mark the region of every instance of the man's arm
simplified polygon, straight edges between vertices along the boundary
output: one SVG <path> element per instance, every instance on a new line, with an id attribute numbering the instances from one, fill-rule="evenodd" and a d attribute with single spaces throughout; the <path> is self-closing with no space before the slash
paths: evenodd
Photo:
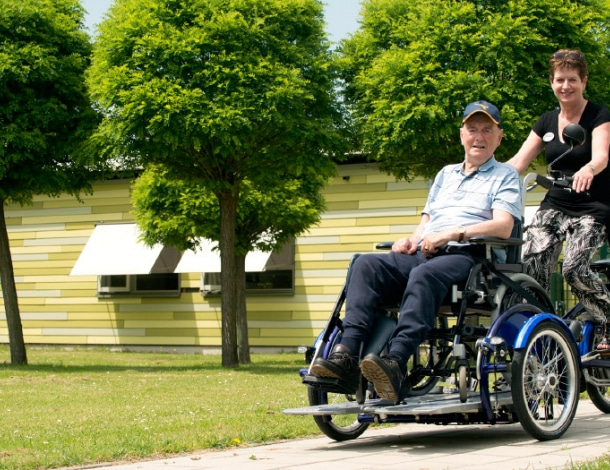
<path id="1" fill-rule="evenodd" d="M 493 212 L 493 218 L 489 220 L 475 224 L 466 226 L 464 236 L 465 241 L 472 237 L 479 236 L 492 236 L 506 239 L 511 235 L 514 223 L 513 215 L 505 211 L 495 209 Z M 438 248 L 445 245 L 451 241 L 458 241 L 460 234 L 457 227 L 426 235 L 421 245 L 428 248 L 426 252 L 433 256 L 438 250 Z"/>

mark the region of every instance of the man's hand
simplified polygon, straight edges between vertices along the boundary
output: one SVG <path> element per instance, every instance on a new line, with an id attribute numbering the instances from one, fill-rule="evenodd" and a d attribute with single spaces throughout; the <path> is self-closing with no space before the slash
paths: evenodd
<path id="1" fill-rule="evenodd" d="M 457 239 L 457 233 L 454 229 L 450 229 L 439 232 L 426 235 L 422 241 L 421 246 L 422 253 L 427 257 L 432 257 L 437 253 L 439 248 L 448 244 L 448 242 L 452 241 Z"/>
<path id="2" fill-rule="evenodd" d="M 446 236 L 446 229 L 441 232 L 435 233 L 430 233 L 425 236 L 421 243 L 421 250 L 425 257 L 429 258 L 433 256 L 438 252 L 438 248 L 442 246 L 448 244 L 446 243 L 452 239 Z"/>
<path id="3" fill-rule="evenodd" d="M 416 251 L 417 247 L 417 241 L 413 241 L 411 237 L 403 237 L 393 243 L 392 247 L 392 251 L 407 254 L 412 254 Z"/>

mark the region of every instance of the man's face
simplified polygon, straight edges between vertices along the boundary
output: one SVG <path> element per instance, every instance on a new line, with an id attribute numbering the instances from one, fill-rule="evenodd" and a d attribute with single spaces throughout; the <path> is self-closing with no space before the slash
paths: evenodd
<path id="1" fill-rule="evenodd" d="M 471 116 L 463 125 L 460 129 L 460 134 L 461 142 L 465 149 L 466 163 L 477 167 L 482 165 L 490 159 L 501 142 L 503 134 L 503 130 L 486 115 L 480 112 Z"/>

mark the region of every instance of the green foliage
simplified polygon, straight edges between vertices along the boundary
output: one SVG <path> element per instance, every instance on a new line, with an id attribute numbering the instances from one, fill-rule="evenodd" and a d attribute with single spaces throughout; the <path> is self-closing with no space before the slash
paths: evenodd
<path id="1" fill-rule="evenodd" d="M 141 164 L 161 163 L 181 178 L 194 176 L 215 192 L 234 187 L 244 178 L 273 182 L 279 176 L 310 171 L 327 174 L 332 171 L 330 156 L 343 151 L 341 133 L 341 114 L 335 98 L 332 64 L 323 29 L 322 6 L 317 0 L 202 0 L 190 2 L 158 0 L 118 0 L 111 9 L 108 19 L 100 25 L 89 81 L 93 96 L 106 117 L 98 135 L 98 141 L 105 146 L 105 152 L 121 158 L 130 158 Z"/>
<path id="2" fill-rule="evenodd" d="M 174 246 L 180 249 L 189 249 L 197 246 L 198 238 L 220 239 L 220 217 L 218 201 L 211 191 L 193 181 L 167 178 L 167 172 L 160 167 L 154 166 L 143 173 L 134 184 L 132 196 L 136 220 L 143 231 L 145 242 L 151 245 L 158 243 Z M 242 181 L 237 216 L 237 234 L 236 253 L 243 255 L 255 248 L 264 251 L 270 251 L 303 232 L 309 226 L 319 221 L 324 205 L 320 190 L 326 182 L 323 178 L 313 175 L 305 179 L 279 179 L 273 187 L 268 186 L 261 190 L 248 180 Z"/>
<path id="3" fill-rule="evenodd" d="M 610 74 L 608 55 L 607 8 L 601 1 L 512 0 L 505 2 L 466 0 L 364 0 L 361 29 L 340 47 L 346 99 L 350 105 L 362 139 L 364 154 L 378 161 L 383 169 L 401 178 L 409 179 L 417 175 L 431 176 L 446 164 L 459 161 L 464 157 L 457 133 L 463 109 L 469 102 L 480 99 L 491 101 L 501 109 L 505 136 L 496 156 L 502 160 L 510 158 L 517 150 L 540 114 L 556 107 L 556 101 L 549 86 L 548 59 L 555 50 L 565 47 L 580 48 L 587 55 L 590 67 L 590 79 L 586 96 L 594 101 L 608 104 L 607 85 Z"/>
<path id="4" fill-rule="evenodd" d="M 83 11 L 77 0 L 33 0 L 26 2 L 19 0 L 3 0 L 0 4 L 0 201 L 11 200 L 22 204 L 30 202 L 33 194 L 57 195 L 64 191 L 75 194 L 87 187 L 91 174 L 82 164 L 82 145 L 97 123 L 97 117 L 91 108 L 84 81 L 84 73 L 89 64 L 91 49 L 88 35 L 84 32 Z"/>

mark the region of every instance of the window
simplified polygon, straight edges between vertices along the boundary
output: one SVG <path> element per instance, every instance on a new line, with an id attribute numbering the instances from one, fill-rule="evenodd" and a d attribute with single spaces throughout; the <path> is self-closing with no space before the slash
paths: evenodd
<path id="1" fill-rule="evenodd" d="M 281 249 L 270 254 L 266 259 L 263 266 L 259 269 L 255 271 L 249 269 L 248 263 L 246 263 L 246 294 L 294 294 L 294 266 L 295 252 L 294 241 L 284 245 Z M 204 296 L 215 295 L 220 295 L 221 289 L 220 272 L 203 272 L 202 276 L 201 289 Z"/>
<path id="2" fill-rule="evenodd" d="M 98 276 L 98 297 L 105 297 L 126 295 L 149 296 L 178 296 L 180 293 L 180 275 L 176 273 L 155 273 L 157 274 L 134 275 L 104 275 Z"/>

